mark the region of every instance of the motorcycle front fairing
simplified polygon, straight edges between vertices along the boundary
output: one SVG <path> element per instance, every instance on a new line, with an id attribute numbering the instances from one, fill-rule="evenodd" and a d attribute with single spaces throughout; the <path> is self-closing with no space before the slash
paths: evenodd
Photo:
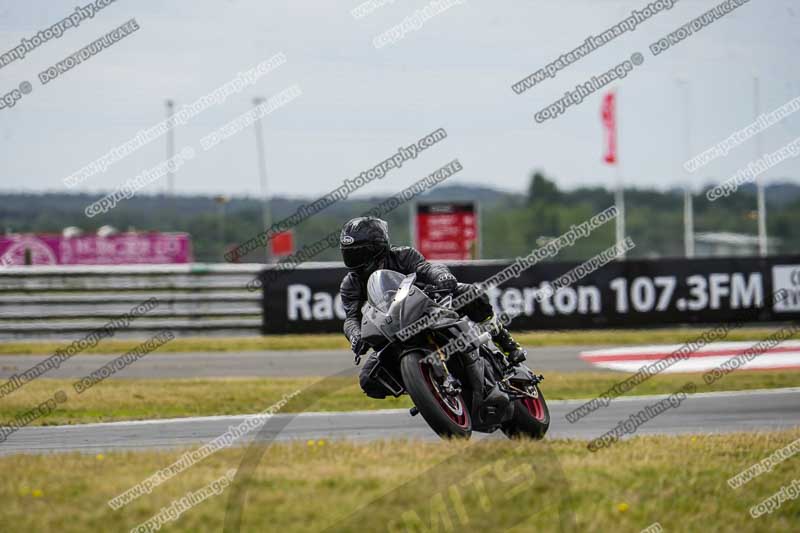
<path id="1" fill-rule="evenodd" d="M 459 316 L 454 311 L 440 307 L 420 289 L 414 285 L 416 274 L 410 274 L 406 276 L 390 270 L 378 270 L 370 276 L 368 283 L 368 300 L 362 310 L 362 339 L 377 349 L 396 339 L 399 332 L 427 315 L 435 315 L 430 327 L 423 330 L 445 327 L 459 321 Z"/>

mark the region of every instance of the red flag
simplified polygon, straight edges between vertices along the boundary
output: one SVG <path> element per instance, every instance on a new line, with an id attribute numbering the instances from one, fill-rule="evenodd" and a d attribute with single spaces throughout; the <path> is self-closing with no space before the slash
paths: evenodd
<path id="1" fill-rule="evenodd" d="M 612 91 L 607 93 L 603 100 L 601 112 L 601 116 L 606 132 L 606 153 L 604 157 L 605 162 L 609 164 L 616 164 L 617 160 L 617 142 L 616 119 L 616 93 Z"/>
<path id="2" fill-rule="evenodd" d="M 272 255 L 277 257 L 288 256 L 294 252 L 294 247 L 293 230 L 287 230 L 287 231 L 275 233 L 270 241 L 271 243 L 271 247 Z"/>

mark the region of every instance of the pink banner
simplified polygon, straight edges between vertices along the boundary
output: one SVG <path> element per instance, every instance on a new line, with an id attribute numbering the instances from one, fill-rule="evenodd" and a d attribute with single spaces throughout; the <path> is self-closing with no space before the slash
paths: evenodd
<path id="1" fill-rule="evenodd" d="M 127 233 L 104 237 L 94 235 L 69 238 L 50 234 L 37 235 L 27 234 L 0 236 L 0 262 L 5 265 L 25 265 L 27 254 L 32 265 L 107 265 L 130 264 L 173 264 L 188 263 L 192 261 L 191 240 L 189 235 L 184 233 Z"/>

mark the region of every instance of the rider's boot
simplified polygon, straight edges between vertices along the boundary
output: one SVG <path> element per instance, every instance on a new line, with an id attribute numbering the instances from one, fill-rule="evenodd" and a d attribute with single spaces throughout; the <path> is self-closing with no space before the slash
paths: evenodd
<path id="1" fill-rule="evenodd" d="M 492 340 L 505 355 L 512 366 L 516 366 L 526 360 L 527 353 L 513 338 L 508 330 L 500 323 L 493 319 L 490 331 Z"/>

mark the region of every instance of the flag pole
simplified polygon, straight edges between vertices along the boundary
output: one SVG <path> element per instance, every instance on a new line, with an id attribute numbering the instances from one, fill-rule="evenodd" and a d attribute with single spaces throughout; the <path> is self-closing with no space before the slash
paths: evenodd
<path id="1" fill-rule="evenodd" d="M 606 129 L 607 141 L 607 152 L 604 159 L 606 163 L 615 166 L 616 181 L 614 197 L 614 203 L 617 210 L 617 215 L 615 219 L 616 240 L 618 244 L 625 240 L 625 212 L 624 189 L 621 167 L 618 152 L 618 115 L 617 111 L 618 89 L 614 89 L 606 94 L 601 112 L 601 118 Z M 617 258 L 624 261 L 627 253 L 623 250 Z"/>
<path id="2" fill-rule="evenodd" d="M 614 119 L 615 159 L 617 188 L 616 197 L 616 203 L 618 211 L 618 215 L 616 219 L 616 240 L 617 244 L 622 243 L 625 239 L 626 228 L 625 225 L 625 210 L 624 185 L 621 167 L 621 163 L 618 146 L 619 144 L 619 90 L 615 87 L 614 96 Z M 626 257 L 626 252 L 623 248 L 619 258 L 624 260 Z"/>
<path id="3" fill-rule="evenodd" d="M 622 183 L 622 179 L 619 161 L 616 165 L 617 183 L 615 194 L 615 206 L 616 204 L 618 214 L 615 220 L 616 224 L 616 243 L 622 243 L 625 239 L 625 210 L 624 189 Z M 620 259 L 625 259 L 626 253 L 623 248 L 619 256 Z"/>

